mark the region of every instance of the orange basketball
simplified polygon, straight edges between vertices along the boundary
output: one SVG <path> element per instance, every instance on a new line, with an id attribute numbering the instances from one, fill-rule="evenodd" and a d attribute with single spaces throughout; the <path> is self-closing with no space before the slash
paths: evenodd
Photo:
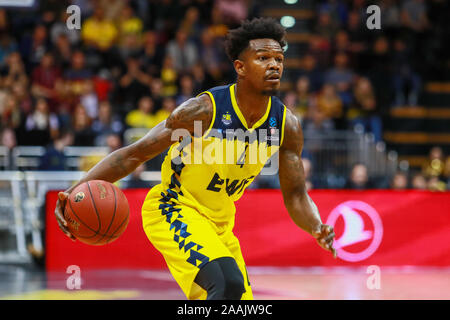
<path id="1" fill-rule="evenodd" d="M 125 230 L 129 221 L 129 207 L 127 199 L 121 190 L 114 185 L 108 182 L 100 180 L 92 180 L 81 184 L 74 189 L 69 196 L 65 208 L 64 216 L 68 224 L 68 230 L 81 242 L 91 245 L 104 245 L 117 239 Z"/>

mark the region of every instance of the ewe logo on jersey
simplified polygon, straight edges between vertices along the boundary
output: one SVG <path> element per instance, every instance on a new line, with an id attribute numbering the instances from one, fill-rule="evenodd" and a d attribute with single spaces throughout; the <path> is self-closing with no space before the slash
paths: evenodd
<path id="1" fill-rule="evenodd" d="M 350 262 L 355 262 L 365 260 L 375 253 L 381 243 L 383 234 L 383 225 L 379 214 L 373 207 L 363 201 L 351 200 L 341 204 L 332 210 L 327 220 L 326 224 L 333 226 L 336 234 L 336 238 L 334 245 L 337 251 L 337 256 L 341 259 Z"/>
<path id="2" fill-rule="evenodd" d="M 227 179 L 222 179 L 219 175 L 218 173 L 215 173 L 208 186 L 207 189 L 208 190 L 216 192 L 220 192 L 222 189 L 222 187 L 225 187 L 225 191 L 227 192 L 228 196 L 231 196 L 237 192 L 238 194 L 243 191 L 245 187 L 254 177 L 255 176 L 251 176 L 247 178 L 241 180 L 237 180 L 237 179 L 231 181 L 230 179 L 226 178 Z"/>
<path id="3" fill-rule="evenodd" d="M 222 115 L 222 120 L 221 118 L 222 123 L 228 126 L 229 125 L 232 123 L 231 116 L 228 111 L 227 113 L 226 111 L 226 113 Z"/>

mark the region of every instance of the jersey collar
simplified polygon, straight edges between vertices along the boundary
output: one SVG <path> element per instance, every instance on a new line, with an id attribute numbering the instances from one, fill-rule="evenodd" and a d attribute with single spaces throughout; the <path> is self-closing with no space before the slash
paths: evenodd
<path id="1" fill-rule="evenodd" d="M 265 114 L 250 128 L 249 128 L 245 118 L 241 112 L 237 103 L 237 101 L 235 95 L 235 88 L 236 84 L 234 84 L 229 87 L 232 105 L 235 112 L 242 124 L 247 130 L 253 130 L 257 128 L 263 124 L 267 119 L 270 112 L 272 96 L 271 98 L 270 96 L 267 106 Z"/>

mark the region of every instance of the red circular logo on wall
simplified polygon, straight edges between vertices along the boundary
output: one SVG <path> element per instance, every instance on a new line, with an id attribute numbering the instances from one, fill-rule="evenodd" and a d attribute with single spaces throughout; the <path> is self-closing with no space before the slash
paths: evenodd
<path id="1" fill-rule="evenodd" d="M 383 225 L 379 214 L 372 206 L 362 201 L 354 200 L 350 200 L 339 205 L 333 209 L 328 217 L 326 224 L 333 226 L 336 234 L 334 245 L 337 251 L 337 256 L 341 259 L 350 262 L 355 262 L 364 260 L 371 256 L 378 248 L 382 240 L 383 232 Z"/>

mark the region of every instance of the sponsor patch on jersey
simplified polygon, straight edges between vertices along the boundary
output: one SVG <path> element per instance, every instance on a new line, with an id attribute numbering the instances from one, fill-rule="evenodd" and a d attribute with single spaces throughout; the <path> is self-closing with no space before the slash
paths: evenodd
<path id="1" fill-rule="evenodd" d="M 226 125 L 230 125 L 232 123 L 231 116 L 229 112 L 226 112 L 226 113 L 222 115 L 222 120 L 221 118 L 222 123 Z"/>

